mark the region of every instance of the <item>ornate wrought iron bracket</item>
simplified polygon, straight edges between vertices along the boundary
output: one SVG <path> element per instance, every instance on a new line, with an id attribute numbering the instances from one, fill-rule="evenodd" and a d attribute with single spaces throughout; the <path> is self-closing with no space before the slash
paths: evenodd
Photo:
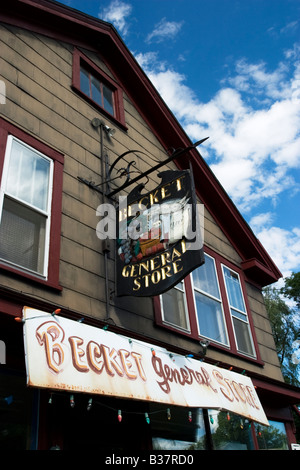
<path id="1" fill-rule="evenodd" d="M 133 154 L 140 154 L 147 155 L 146 153 L 139 150 L 129 150 L 120 155 L 109 167 L 107 159 L 107 154 L 104 156 L 103 137 L 104 132 L 109 139 L 113 133 L 113 129 L 109 128 L 104 122 L 97 118 L 95 118 L 90 122 L 94 128 L 100 128 L 100 155 L 101 163 L 102 181 L 98 184 L 78 176 L 78 180 L 85 184 L 105 197 L 112 199 L 119 192 L 146 177 L 149 181 L 148 175 L 174 160 L 179 158 L 191 150 L 200 145 L 210 137 L 207 137 L 198 141 L 190 146 L 173 150 L 172 154 L 169 157 L 153 166 L 143 173 L 138 170 L 136 166 L 136 162 L 133 160 L 126 164 L 127 166 L 117 170 L 117 176 L 112 178 L 112 173 L 115 169 L 118 163 L 128 155 Z M 124 183 L 116 189 L 110 190 L 110 183 L 123 177 L 127 177 Z M 134 173 L 140 173 L 135 177 L 130 177 Z"/>
<path id="2" fill-rule="evenodd" d="M 123 185 L 107 194 L 107 197 L 111 197 L 120 191 L 135 183 L 144 177 L 148 177 L 148 175 L 155 171 L 159 170 L 163 166 L 176 159 L 177 159 L 192 149 L 200 145 L 209 138 L 207 137 L 200 140 L 190 146 L 183 149 L 178 149 L 174 151 L 171 156 L 155 165 L 155 166 L 149 169 L 135 178 L 127 180 Z M 123 158 L 126 154 L 131 152 L 131 151 L 121 155 L 112 165 L 111 168 L 115 165 L 115 163 Z M 134 153 L 138 151 L 133 151 Z M 138 153 L 143 153 L 142 151 Z"/>

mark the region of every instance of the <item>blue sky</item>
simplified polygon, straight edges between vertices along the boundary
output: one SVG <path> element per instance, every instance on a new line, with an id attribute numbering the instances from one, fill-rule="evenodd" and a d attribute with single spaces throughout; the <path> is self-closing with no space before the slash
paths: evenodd
<path id="1" fill-rule="evenodd" d="M 128 47 L 143 68 L 190 138 L 194 142 L 209 135 L 209 140 L 199 149 L 208 164 L 283 274 L 287 276 L 300 270 L 300 0 L 66 0 L 61 3 L 113 24 Z"/>

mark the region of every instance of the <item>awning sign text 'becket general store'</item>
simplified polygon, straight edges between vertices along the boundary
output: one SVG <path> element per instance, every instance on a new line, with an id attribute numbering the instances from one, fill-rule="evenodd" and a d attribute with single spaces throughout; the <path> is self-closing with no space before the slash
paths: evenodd
<path id="1" fill-rule="evenodd" d="M 139 341 L 132 340 L 123 336 L 61 317 L 55 317 L 44 312 L 24 307 L 23 311 L 25 348 L 28 385 L 36 387 L 113 396 L 121 398 L 130 398 L 189 407 L 217 408 L 233 412 L 268 426 L 267 419 L 250 378 L 194 359 L 178 355 L 172 355 L 165 349 Z"/>

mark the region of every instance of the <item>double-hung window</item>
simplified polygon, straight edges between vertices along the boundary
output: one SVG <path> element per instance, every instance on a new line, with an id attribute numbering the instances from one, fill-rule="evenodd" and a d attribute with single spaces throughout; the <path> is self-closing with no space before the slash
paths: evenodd
<path id="1" fill-rule="evenodd" d="M 50 159 L 13 137 L 9 136 L 6 151 L 3 184 L 1 188 L 2 196 L 2 209 L 0 231 L 0 259 L 4 262 L 44 277 L 47 275 L 50 220 L 53 172 L 53 163 Z"/>
<path id="2" fill-rule="evenodd" d="M 205 254 L 205 263 L 194 271 L 192 273 L 194 289 L 194 294 L 198 325 L 200 336 L 213 340 L 224 345 L 228 345 L 228 339 L 226 329 L 222 302 L 218 280 L 215 266 L 215 262 L 213 258 Z"/>
<path id="3" fill-rule="evenodd" d="M 12 272 L 31 278 L 55 288 L 60 289 L 59 282 L 60 239 L 63 165 L 63 155 L 27 134 L 4 120 L 0 118 L 0 138 L 3 145 L 0 150 L 0 266 Z"/>
<path id="4" fill-rule="evenodd" d="M 247 313 L 243 296 L 239 275 L 234 271 L 223 265 L 222 267 L 224 276 L 227 296 L 234 330 L 235 337 L 237 345 L 237 350 L 242 353 L 248 354 L 253 357 L 254 353 L 254 350 Z"/>

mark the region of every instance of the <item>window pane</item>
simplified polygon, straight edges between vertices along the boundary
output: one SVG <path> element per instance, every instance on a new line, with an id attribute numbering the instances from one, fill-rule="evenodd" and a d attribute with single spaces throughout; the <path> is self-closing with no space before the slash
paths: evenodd
<path id="1" fill-rule="evenodd" d="M 80 87 L 81 91 L 85 93 L 86 95 L 91 97 L 90 86 L 89 77 L 89 73 L 85 70 L 81 68 L 80 71 Z"/>
<path id="2" fill-rule="evenodd" d="M 195 292 L 196 306 L 198 318 L 199 327 L 201 336 L 204 336 L 224 344 L 227 344 L 227 338 L 222 309 L 221 303 L 200 293 Z"/>
<path id="3" fill-rule="evenodd" d="M 45 247 L 45 237 L 46 217 L 28 208 L 17 202 L 5 197 L 3 206 L 3 210 L 0 228 L 0 257 L 4 260 L 34 271 L 43 274 Z"/>
<path id="4" fill-rule="evenodd" d="M 194 286 L 199 289 L 215 297 L 216 298 L 220 299 L 220 296 L 214 261 L 211 257 L 205 255 L 205 263 L 197 269 L 193 271 L 193 278 Z"/>
<path id="5" fill-rule="evenodd" d="M 101 106 L 103 107 L 102 99 L 101 96 L 101 92 L 100 83 L 95 77 L 91 76 L 91 85 L 92 95 L 92 99 Z"/>
<path id="6" fill-rule="evenodd" d="M 284 423 L 269 420 L 270 427 L 263 426 L 255 423 L 256 432 L 259 449 L 276 450 L 288 450 L 288 442 Z"/>
<path id="7" fill-rule="evenodd" d="M 113 94 L 112 90 L 107 87 L 108 86 L 103 85 L 103 93 L 104 107 L 106 111 L 113 115 L 114 114 L 113 103 Z"/>
<path id="8" fill-rule="evenodd" d="M 254 450 L 255 448 L 251 431 L 249 420 L 243 417 L 230 413 L 230 420 L 228 420 L 228 416 L 226 412 L 220 412 L 216 410 L 209 410 L 209 418 L 214 450 Z"/>
<path id="9" fill-rule="evenodd" d="M 247 315 L 236 310 L 231 308 L 231 312 L 232 316 L 234 316 L 242 320 L 247 322 Z"/>
<path id="10" fill-rule="evenodd" d="M 205 450 L 206 446 L 206 436 L 202 409 L 194 408 L 192 411 L 192 418 L 191 423 L 188 419 L 188 410 L 184 407 L 177 407 L 173 406 L 169 407 L 170 414 L 169 419 L 166 415 L 166 409 L 162 410 L 161 406 L 150 402 L 151 423 L 152 443 L 154 450 L 174 451 L 183 450 L 187 450 L 191 451 L 196 450 Z"/>
<path id="11" fill-rule="evenodd" d="M 236 336 L 237 346 L 238 350 L 247 354 L 254 355 L 251 339 L 249 331 L 249 326 L 248 324 L 233 317 L 233 322 Z"/>
<path id="12" fill-rule="evenodd" d="M 223 267 L 227 291 L 229 300 L 230 306 L 238 309 L 245 312 L 245 308 L 240 284 L 238 275 L 232 271 L 225 267 Z"/>
<path id="13" fill-rule="evenodd" d="M 185 298 L 184 291 L 173 288 L 168 291 L 162 295 L 163 313 L 163 317 L 164 321 L 184 329 L 187 330 L 189 329 L 186 311 Z"/>
<path id="14" fill-rule="evenodd" d="M 33 151 L 15 140 L 13 140 L 9 165 L 8 176 L 6 188 L 7 193 L 33 206 L 44 211 L 47 211 L 49 182 L 50 162 Z"/>

